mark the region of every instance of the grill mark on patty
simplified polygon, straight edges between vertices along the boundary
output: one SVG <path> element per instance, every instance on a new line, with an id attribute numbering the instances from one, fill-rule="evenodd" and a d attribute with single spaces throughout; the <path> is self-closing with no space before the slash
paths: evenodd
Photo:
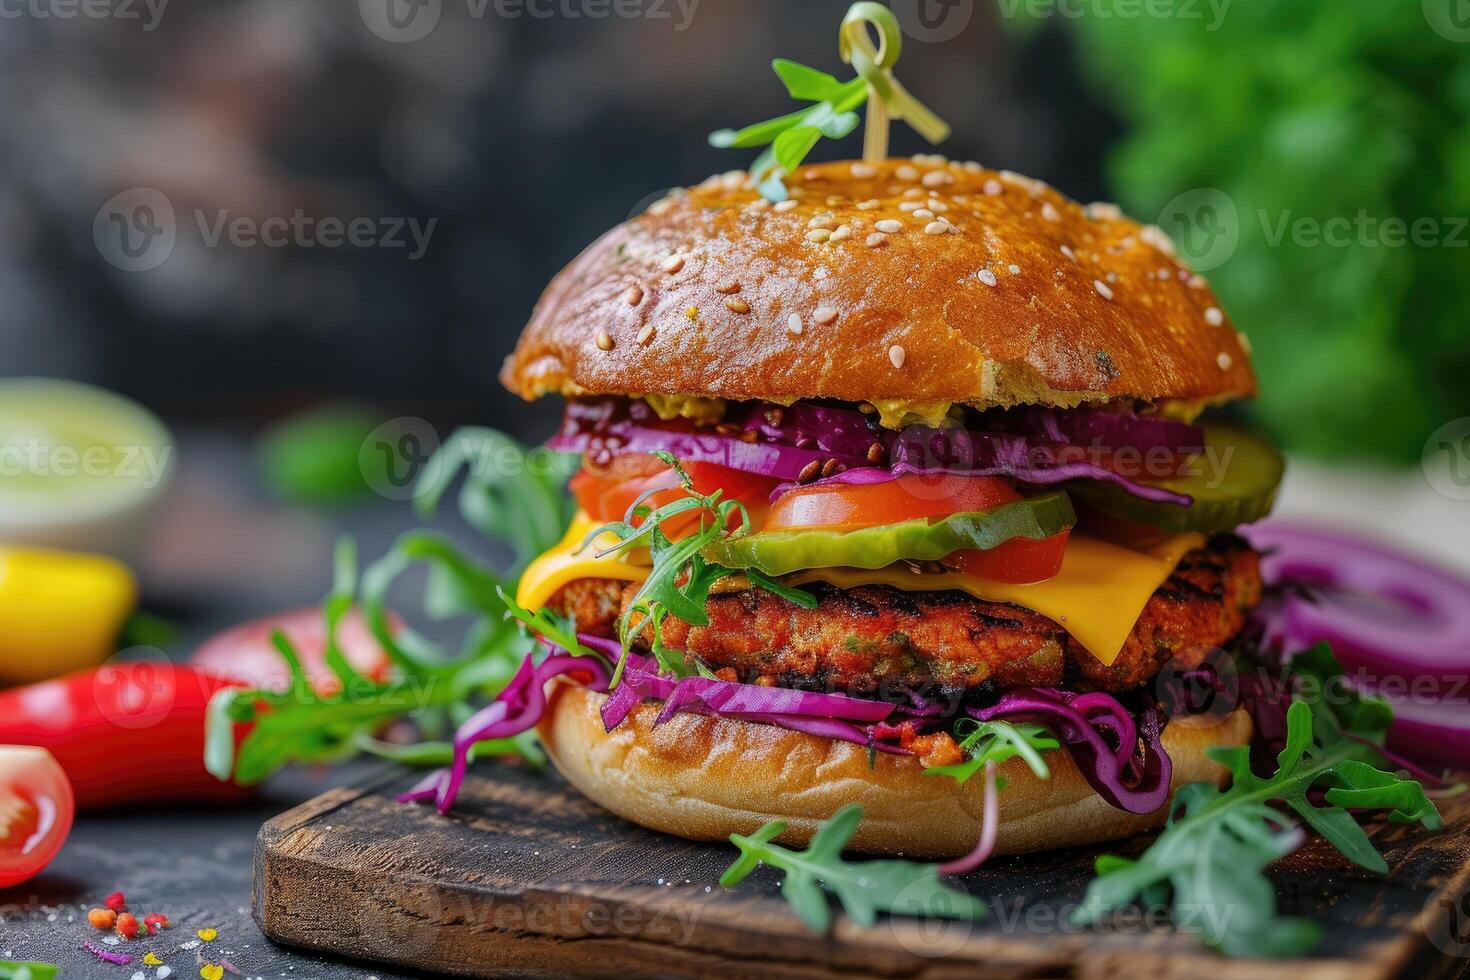
<path id="1" fill-rule="evenodd" d="M 1259 556 L 1239 537 L 1221 534 L 1187 555 L 1150 599 L 1113 666 L 1103 665 L 1053 620 L 1015 605 L 983 601 L 958 591 L 911 592 L 878 585 L 844 589 L 822 582 L 803 587 L 819 601 L 816 610 L 807 610 L 762 589 L 715 593 L 708 601 L 709 625 L 697 628 L 670 617 L 664 624 L 664 643 L 672 649 L 684 649 L 713 668 L 731 667 L 744 679 L 788 687 L 813 685 L 858 692 L 886 683 L 952 691 L 1064 685 L 1121 692 L 1148 683 L 1171 658 L 1182 667 L 1196 666 L 1210 649 L 1229 643 L 1243 627 L 1246 613 L 1260 598 Z M 566 586 L 549 604 L 576 617 L 578 630 L 614 636 L 617 608 L 630 601 L 637 585 L 586 579 Z"/>

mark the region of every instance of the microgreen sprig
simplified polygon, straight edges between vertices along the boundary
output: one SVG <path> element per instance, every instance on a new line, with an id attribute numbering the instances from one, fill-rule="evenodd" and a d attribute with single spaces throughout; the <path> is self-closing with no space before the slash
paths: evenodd
<path id="1" fill-rule="evenodd" d="M 647 628 L 652 632 L 650 647 L 662 670 L 681 677 L 692 676 L 699 668 L 680 651 L 670 650 L 663 644 L 663 624 L 669 614 L 693 626 L 709 625 L 706 603 L 713 584 L 735 572 L 703 558 L 700 551 L 720 537 L 749 535 L 752 529 L 748 511 L 741 502 L 722 499 L 722 491 L 700 494 L 686 470 L 672 455 L 661 451 L 654 454 L 677 473 L 684 496 L 653 509 L 647 502 L 653 494 L 668 491 L 652 490 L 640 495 L 629 507 L 622 520 L 591 530 L 581 546 L 584 550 L 609 533 L 618 540 L 597 553 L 601 557 L 647 547 L 651 561 L 650 571 L 618 621 L 623 653 L 613 673 L 612 687 L 619 683 L 634 638 Z M 788 588 L 759 575 L 747 576 L 753 586 L 766 589 L 806 608 L 814 608 L 817 600 L 808 593 Z M 664 529 L 677 518 L 681 526 L 697 515 L 699 526 L 676 541 Z"/>
<path id="2" fill-rule="evenodd" d="M 814 104 L 808 108 L 738 129 L 722 129 L 711 134 L 708 141 L 717 148 L 767 147 L 749 169 L 762 196 L 775 203 L 789 197 L 782 177 L 796 170 L 822 138 L 841 140 L 856 129 L 860 121 L 855 109 L 867 104 L 868 121 L 863 158 L 875 163 L 887 157 L 889 119 L 904 119 L 928 141 L 937 144 L 949 136 L 950 126 L 915 98 L 895 78 L 892 70 L 902 52 L 902 32 L 892 12 L 877 2 L 854 3 L 844 19 L 838 36 L 842 61 L 852 65 L 859 75 L 845 83 L 827 73 L 787 59 L 775 59 L 771 66 L 793 99 Z M 880 41 L 875 47 L 868 28 L 876 29 Z"/>
<path id="3" fill-rule="evenodd" d="M 982 722 L 966 718 L 956 723 L 956 734 L 963 734 L 959 747 L 966 755 L 966 761 L 954 765 L 926 768 L 924 776 L 950 776 L 962 785 L 989 763 L 1000 765 L 1018 756 L 1022 758 L 1038 779 L 1048 779 L 1051 772 L 1041 753 L 1060 748 L 1060 742 L 1043 726 L 1031 723 L 1016 725 L 999 721 Z"/>
<path id="4" fill-rule="evenodd" d="M 878 912 L 972 921 L 985 917 L 984 904 L 969 894 L 941 883 L 937 865 L 896 860 L 880 860 L 850 863 L 843 860 L 841 855 L 864 816 L 862 805 L 850 804 L 842 808 L 814 834 L 805 852 L 770 843 L 787 829 L 784 821 L 771 821 L 749 836 L 734 834 L 730 839 L 742 854 L 721 877 L 720 884 L 727 889 L 735 887 L 762 864 L 784 871 L 782 894 L 802 921 L 815 931 L 824 934 L 831 926 L 831 908 L 823 889 L 837 896 L 845 912 L 860 925 L 872 926 Z"/>

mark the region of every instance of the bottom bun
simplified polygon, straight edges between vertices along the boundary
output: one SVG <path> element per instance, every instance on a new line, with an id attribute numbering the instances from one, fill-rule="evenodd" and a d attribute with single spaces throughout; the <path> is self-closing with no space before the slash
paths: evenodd
<path id="1" fill-rule="evenodd" d="M 614 732 L 606 732 L 598 710 L 606 696 L 565 681 L 555 684 L 538 731 L 556 767 L 582 794 L 619 816 L 649 828 L 695 840 L 724 841 L 733 833 L 750 834 L 773 818 L 788 822 L 781 843 L 802 845 L 841 805 L 860 803 L 866 814 L 850 845 L 862 853 L 951 858 L 969 853 L 979 839 L 984 780 L 976 777 L 962 785 L 947 777 L 925 776 L 917 758 L 879 753 L 872 768 L 865 747 L 761 724 L 683 713 L 654 728 L 657 705 L 643 704 Z M 1005 779 L 997 853 L 1012 854 L 1120 839 L 1164 824 L 1168 807 L 1153 814 L 1130 814 L 1112 807 L 1089 786 L 1065 750 L 1047 754 L 1051 777 L 1042 781 L 1017 757 L 999 768 Z M 1223 783 L 1228 771 L 1205 756 L 1207 748 L 1247 745 L 1252 731 L 1248 714 L 1240 709 L 1224 719 L 1187 719 L 1170 722 L 1162 741 L 1174 764 L 1173 787 L 1200 781 Z"/>

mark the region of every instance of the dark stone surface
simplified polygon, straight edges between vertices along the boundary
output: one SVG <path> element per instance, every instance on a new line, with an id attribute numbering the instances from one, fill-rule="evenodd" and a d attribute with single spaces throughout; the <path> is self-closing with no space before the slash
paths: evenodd
<path id="1" fill-rule="evenodd" d="M 255 803 L 228 809 L 176 807 L 127 811 L 81 817 L 61 854 L 40 878 L 21 888 L 0 892 L 0 958 L 43 961 L 62 965 L 65 978 L 130 978 L 137 969 L 152 979 L 156 969 L 142 964 L 144 952 L 155 951 L 172 969 L 172 977 L 188 980 L 199 977 L 199 952 L 225 957 L 247 977 L 356 978 L 396 979 L 407 975 L 371 966 L 334 962 L 288 950 L 265 939 L 250 914 L 252 853 L 260 825 L 281 811 L 337 784 L 362 777 L 370 767 L 357 764 L 336 770 L 289 774 L 269 783 Z M 174 927 L 150 940 L 107 946 L 100 943 L 101 934 L 87 925 L 85 914 L 116 890 L 124 891 L 135 914 L 158 911 L 169 916 Z M 88 940 L 111 952 L 131 952 L 138 961 L 126 967 L 102 962 L 81 947 Z M 179 948 L 195 938 L 196 929 L 217 928 L 219 938 L 196 951 Z"/>

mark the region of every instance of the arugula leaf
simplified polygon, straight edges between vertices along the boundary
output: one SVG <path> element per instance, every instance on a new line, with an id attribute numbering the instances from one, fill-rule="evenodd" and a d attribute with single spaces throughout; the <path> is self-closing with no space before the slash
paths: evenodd
<path id="1" fill-rule="evenodd" d="M 862 926 L 872 926 L 879 911 L 963 920 L 982 918 L 986 914 L 982 902 L 967 893 L 942 884 L 936 866 L 892 859 L 851 863 L 842 860 L 841 854 L 862 820 L 863 808 L 853 803 L 841 809 L 814 834 L 806 851 L 795 851 L 770 842 L 786 830 L 785 821 L 771 821 L 750 836 L 732 835 L 730 839 L 742 854 L 721 877 L 720 884 L 727 889 L 735 887 L 762 863 L 783 871 L 782 894 L 803 922 L 816 932 L 825 933 L 831 926 L 831 909 L 823 889 L 837 896 L 845 912 Z"/>
<path id="2" fill-rule="evenodd" d="M 349 540 L 338 544 L 334 586 L 322 605 L 328 636 L 326 659 L 338 683 L 329 689 L 313 689 L 290 642 L 279 633 L 271 639 L 292 673 L 288 691 L 229 689 L 218 693 L 209 705 L 204 764 L 214 776 L 247 784 L 259 782 L 290 762 L 333 762 L 363 751 L 388 752 L 369 738 L 385 723 L 408 716 L 428 735 L 443 729 L 445 721 L 468 717 L 482 698 L 498 693 L 532 646 L 516 620 L 540 630 L 557 626 L 548 614 L 533 617 L 511 601 L 505 588 L 513 579 L 465 552 L 445 536 L 424 532 L 402 534 L 388 553 L 358 574 L 356 549 Z M 511 544 L 519 564 L 560 540 L 572 509 L 557 467 L 565 469 L 566 460 L 553 453 L 540 462 L 511 439 L 490 429 L 467 429 L 453 435 L 429 464 L 420 487 L 419 510 L 428 516 L 461 471 L 467 474 L 458 501 L 465 520 L 497 544 Z M 395 622 L 388 604 L 389 591 L 404 573 L 418 566 L 429 570 L 423 597 L 424 612 L 433 620 L 469 617 L 464 640 L 456 655 Z M 390 658 L 392 677 L 384 683 L 362 675 L 342 655 L 336 634 L 341 618 L 357 604 Z M 535 762 L 540 753 L 526 740 L 492 747 L 521 752 Z M 233 727 L 241 722 L 253 725 L 236 753 Z M 549 634 L 559 641 L 569 638 L 558 630 Z"/>
<path id="3" fill-rule="evenodd" d="M 1038 779 L 1048 779 L 1051 772 L 1040 753 L 1060 748 L 1060 742 L 1042 725 L 1028 723 L 1017 725 L 999 721 L 983 722 L 972 719 L 963 719 L 956 725 L 957 735 L 963 727 L 970 729 L 958 745 L 967 755 L 966 761 L 955 765 L 926 768 L 924 776 L 948 776 L 963 784 L 990 763 L 1000 765 L 1018 756 L 1023 758 Z"/>
<path id="4" fill-rule="evenodd" d="M 1166 887 L 1171 891 L 1177 925 L 1231 955 L 1284 956 L 1308 953 L 1320 941 L 1320 929 L 1307 921 L 1278 917 L 1274 887 L 1264 873 L 1265 866 L 1300 846 L 1303 836 L 1290 816 L 1271 804 L 1282 803 L 1358 865 L 1383 874 L 1388 868 L 1363 829 L 1343 807 L 1389 810 L 1391 819 L 1439 828 L 1442 819 L 1419 783 L 1375 768 L 1378 755 L 1372 747 L 1340 737 L 1323 744 L 1315 735 L 1339 724 L 1327 708 L 1298 700 L 1287 711 L 1287 745 L 1279 754 L 1277 773 L 1265 779 L 1252 772 L 1248 747 L 1212 749 L 1208 755 L 1229 768 L 1234 782 L 1225 793 L 1210 783 L 1189 784 L 1176 793 L 1170 825 L 1136 863 L 1113 857 L 1098 862 L 1099 877 L 1092 882 L 1076 918 L 1079 923 L 1094 923 L 1110 910 Z M 1315 787 L 1326 787 L 1325 807 L 1316 805 L 1307 795 Z"/>

